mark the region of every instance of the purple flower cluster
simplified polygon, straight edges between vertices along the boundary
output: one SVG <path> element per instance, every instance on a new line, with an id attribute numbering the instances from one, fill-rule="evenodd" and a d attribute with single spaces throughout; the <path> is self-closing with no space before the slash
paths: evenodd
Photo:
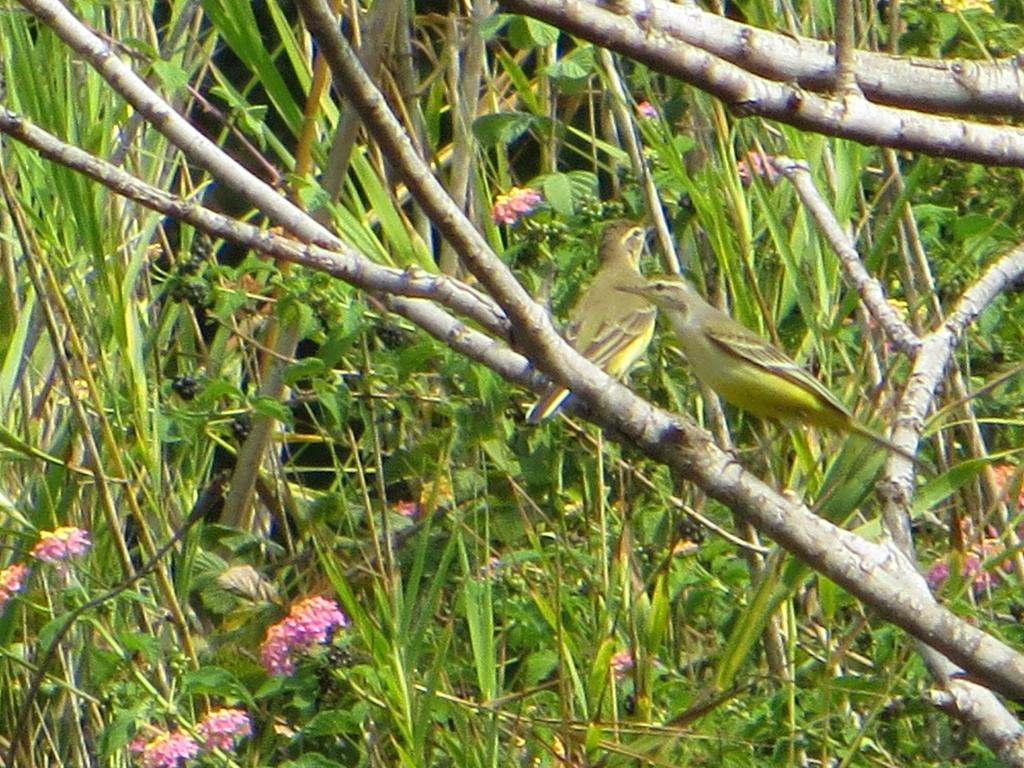
<path id="1" fill-rule="evenodd" d="M 327 642 L 334 627 L 347 625 L 348 621 L 335 602 L 321 596 L 314 596 L 295 604 L 286 618 L 268 628 L 266 636 L 260 650 L 263 666 L 272 674 L 290 675 L 294 670 L 293 654 L 302 652 L 317 644 Z"/>
<path id="2" fill-rule="evenodd" d="M 645 100 L 636 105 L 636 111 L 640 117 L 650 119 L 658 116 L 658 110 L 650 102 Z"/>
<path id="3" fill-rule="evenodd" d="M 191 736 L 178 730 L 166 731 L 159 728 L 156 736 L 148 739 L 143 736 L 136 737 L 129 746 L 129 750 L 139 756 L 139 761 L 143 768 L 176 768 L 195 757 L 203 750 L 221 749 L 234 750 L 236 740 L 252 735 L 251 719 L 242 709 L 222 708 L 210 712 L 195 728 L 202 740 L 202 745 Z"/>
<path id="4" fill-rule="evenodd" d="M 66 560 L 85 553 L 91 545 L 88 531 L 74 526 L 61 526 L 52 531 L 41 531 L 38 540 L 29 553 L 34 558 L 43 563 L 56 563 L 59 572 L 63 573 Z M 0 612 L 4 609 L 15 593 L 22 590 L 31 571 L 28 565 L 21 563 L 15 563 L 0 571 Z"/>
<path id="5" fill-rule="evenodd" d="M 529 188 L 512 187 L 507 193 L 498 195 L 493 203 L 491 212 L 493 221 L 498 224 L 514 224 L 520 216 L 531 212 L 544 200 L 541 194 L 537 189 Z"/>
<path id="6" fill-rule="evenodd" d="M 92 543 L 86 530 L 72 526 L 61 526 L 54 530 L 41 532 L 39 540 L 30 552 L 32 557 L 45 562 L 53 562 L 65 560 L 83 554 L 88 550 Z"/>
<path id="7" fill-rule="evenodd" d="M 209 749 L 218 748 L 224 750 L 230 750 L 234 748 L 236 739 L 250 736 L 253 732 L 248 714 L 242 710 L 233 708 L 220 708 L 209 713 L 197 727 L 198 732 L 202 738 L 204 748 Z"/>
<path id="8" fill-rule="evenodd" d="M 989 527 L 982 531 L 977 531 L 969 518 L 963 518 L 960 522 L 960 538 L 968 544 L 963 552 L 951 553 L 934 561 L 924 575 L 931 590 L 938 588 L 951 574 L 953 565 L 959 563 L 959 575 L 965 582 L 969 582 L 976 597 L 997 586 L 1005 573 L 1012 572 L 1012 563 L 1003 542 L 994 528 Z M 1015 471 L 1002 473 L 995 467 L 997 483 L 1005 497 L 1007 490 L 1004 486 Z"/>
<path id="9" fill-rule="evenodd" d="M 15 563 L 0 571 L 0 609 L 1 611 L 14 594 L 23 588 L 25 580 L 30 571 L 27 565 Z"/>
<path id="10" fill-rule="evenodd" d="M 631 649 L 623 649 L 614 653 L 610 660 L 610 665 L 616 680 L 621 680 L 635 667 L 635 658 Z"/>
<path id="11" fill-rule="evenodd" d="M 772 163 L 772 157 L 758 151 L 752 150 L 747 152 L 745 158 L 737 161 L 736 166 L 738 174 L 743 185 L 749 185 L 755 175 L 760 177 L 770 185 L 774 185 L 781 176 Z"/>
<path id="12" fill-rule="evenodd" d="M 140 755 L 140 764 L 145 768 L 177 768 L 181 762 L 194 758 L 199 753 L 199 746 L 192 737 L 179 731 L 163 731 L 147 742 L 143 739 L 137 739 L 132 742 L 129 748 Z"/>

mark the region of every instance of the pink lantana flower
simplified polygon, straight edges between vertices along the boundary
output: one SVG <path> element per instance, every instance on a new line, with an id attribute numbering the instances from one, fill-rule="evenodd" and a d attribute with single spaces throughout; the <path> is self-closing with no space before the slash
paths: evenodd
<path id="1" fill-rule="evenodd" d="M 543 201 L 543 197 L 538 190 L 531 188 L 512 187 L 507 193 L 498 195 L 493 203 L 491 212 L 493 221 L 498 224 L 514 224 L 520 216 L 531 212 Z"/>
<path id="2" fill-rule="evenodd" d="M 949 576 L 950 570 L 948 563 L 944 560 L 936 560 L 929 568 L 925 575 L 925 578 L 928 585 L 933 590 L 937 587 Z"/>
<path id="3" fill-rule="evenodd" d="M 1024 508 L 1024 485 L 1016 478 L 1020 470 L 1016 465 L 1005 463 L 995 465 L 991 468 L 994 478 L 994 482 L 1002 497 L 1007 502 L 1012 504 L 1008 498 L 1011 490 L 1017 486 L 1018 494 L 1015 504 L 1017 508 Z"/>
<path id="4" fill-rule="evenodd" d="M 199 753 L 199 746 L 192 737 L 179 731 L 161 733 L 143 745 L 140 739 L 133 740 L 130 749 L 141 754 L 140 761 L 143 768 L 177 768 L 183 762 L 193 758 Z"/>
<path id="5" fill-rule="evenodd" d="M 23 564 L 15 563 L 0 571 L 0 611 L 4 608 L 14 594 L 23 588 L 25 580 L 30 572 L 29 567 Z"/>
<path id="6" fill-rule="evenodd" d="M 313 596 L 294 605 L 286 618 L 268 628 L 266 636 L 260 650 L 263 666 L 272 674 L 290 674 L 295 670 L 292 655 L 306 650 L 314 645 L 328 641 L 334 627 L 347 625 L 347 618 L 340 610 L 334 601 L 320 596 Z"/>
<path id="7" fill-rule="evenodd" d="M 420 513 L 420 503 L 413 501 L 407 500 L 397 502 L 393 508 L 396 513 L 406 518 L 414 519 L 418 517 Z"/>
<path id="8" fill-rule="evenodd" d="M 742 183 L 746 185 L 750 184 L 755 175 L 760 177 L 770 185 L 775 184 L 780 175 L 772 163 L 771 156 L 754 150 L 746 152 L 745 159 L 738 160 L 736 165 L 738 174 Z"/>
<path id="9" fill-rule="evenodd" d="M 624 649 L 614 653 L 610 660 L 610 665 L 616 679 L 619 680 L 623 679 L 626 675 L 635 665 L 635 658 L 631 650 Z"/>
<path id="10" fill-rule="evenodd" d="M 963 556 L 959 570 L 961 578 L 970 582 L 976 597 L 998 585 L 1004 572 L 1012 572 L 1012 564 L 1007 558 L 998 565 L 990 560 L 1003 552 L 1005 548 L 1002 542 L 994 536 L 983 538 L 972 546 Z M 948 555 L 945 559 L 936 560 L 929 568 L 925 575 L 926 580 L 930 588 L 935 589 L 948 577 L 951 571 Z M 988 568 L 983 567 L 986 560 L 990 561 Z"/>
<path id="11" fill-rule="evenodd" d="M 86 530 L 72 526 L 62 526 L 52 531 L 44 531 L 40 533 L 40 538 L 30 553 L 32 557 L 45 562 L 53 562 L 65 560 L 71 557 L 80 555 L 87 551 L 92 543 Z"/>
<path id="12" fill-rule="evenodd" d="M 197 729 L 203 741 L 203 747 L 207 749 L 219 748 L 225 750 L 230 750 L 234 748 L 235 740 L 249 736 L 253 733 L 249 715 L 242 710 L 234 708 L 221 708 L 211 712 L 198 724 Z"/>
<path id="13" fill-rule="evenodd" d="M 966 579 L 970 579 L 974 591 L 976 595 L 994 587 L 999 579 L 998 573 L 982 569 L 982 556 L 976 552 L 970 552 L 965 556 L 961 570 L 961 576 Z"/>
<path id="14" fill-rule="evenodd" d="M 650 102 L 645 100 L 636 105 L 636 110 L 639 115 L 644 118 L 653 118 L 658 116 L 658 111 Z"/>

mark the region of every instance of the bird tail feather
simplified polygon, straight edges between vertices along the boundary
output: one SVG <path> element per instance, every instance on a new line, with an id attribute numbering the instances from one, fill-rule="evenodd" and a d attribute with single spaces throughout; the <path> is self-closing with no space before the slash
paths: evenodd
<path id="1" fill-rule="evenodd" d="M 571 392 L 567 389 L 563 388 L 556 388 L 549 391 L 544 395 L 532 406 L 527 414 L 526 419 L 527 423 L 531 424 L 535 424 L 548 418 L 556 413 L 564 406 L 571 396 Z"/>

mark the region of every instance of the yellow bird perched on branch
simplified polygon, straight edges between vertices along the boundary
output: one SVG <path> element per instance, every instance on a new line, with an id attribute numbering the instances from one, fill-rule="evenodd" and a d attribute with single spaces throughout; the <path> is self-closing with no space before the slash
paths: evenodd
<path id="1" fill-rule="evenodd" d="M 818 380 L 777 348 L 706 301 L 688 281 L 674 276 L 658 276 L 640 285 L 625 282 L 618 287 L 620 291 L 645 298 L 660 308 L 670 321 L 685 355 L 696 377 L 726 401 L 756 416 L 775 419 L 787 423 L 809 424 L 860 435 L 917 463 L 918 459 L 854 418 L 847 408 Z"/>
<path id="2" fill-rule="evenodd" d="M 598 250 L 599 269 L 571 312 L 571 320 L 565 334 L 567 340 L 582 355 L 613 377 L 622 378 L 648 347 L 655 327 L 656 308 L 642 296 L 626 296 L 619 289 L 645 285 L 645 281 L 639 270 L 639 262 L 646 239 L 645 229 L 630 221 L 615 221 L 604 227 Z M 536 423 L 557 412 L 571 395 L 567 388 L 553 385 L 526 414 L 528 423 Z"/>

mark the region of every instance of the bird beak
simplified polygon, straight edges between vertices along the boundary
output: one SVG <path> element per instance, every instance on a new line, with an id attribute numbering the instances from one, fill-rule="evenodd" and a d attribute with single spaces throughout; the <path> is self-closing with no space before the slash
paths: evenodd
<path id="1" fill-rule="evenodd" d="M 616 286 L 616 290 L 633 294 L 648 298 L 650 297 L 650 287 L 646 285 L 641 285 L 637 286 Z"/>

